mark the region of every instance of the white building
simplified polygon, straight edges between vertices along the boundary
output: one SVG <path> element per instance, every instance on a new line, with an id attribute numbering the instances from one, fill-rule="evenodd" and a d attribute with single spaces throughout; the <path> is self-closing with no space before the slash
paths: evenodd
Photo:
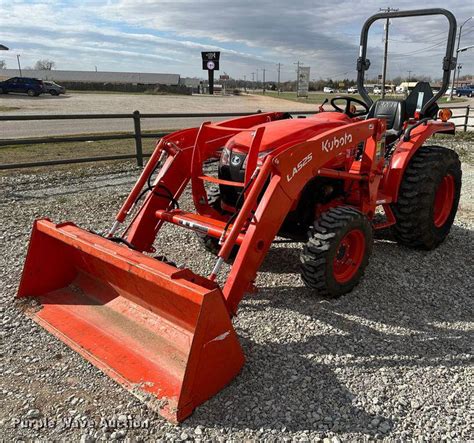
<path id="1" fill-rule="evenodd" d="M 22 76 L 36 78 L 43 80 L 51 80 L 59 83 L 64 82 L 106 83 L 133 84 L 158 85 L 178 85 L 180 82 L 180 74 L 156 73 L 115 72 L 99 71 L 77 71 L 55 70 L 38 70 L 22 69 Z M 18 69 L 5 69 L 0 71 L 0 80 L 4 80 L 8 78 L 20 76 Z"/>

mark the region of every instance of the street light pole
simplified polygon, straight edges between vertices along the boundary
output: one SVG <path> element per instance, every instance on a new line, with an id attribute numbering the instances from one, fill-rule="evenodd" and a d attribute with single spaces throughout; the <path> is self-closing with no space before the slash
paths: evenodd
<path id="1" fill-rule="evenodd" d="M 457 61 L 458 53 L 460 52 L 459 49 L 461 39 L 462 29 L 465 24 L 474 17 L 472 16 L 467 19 L 460 25 L 459 30 L 457 45 L 456 52 L 456 68 L 457 66 Z M 453 98 L 453 94 L 455 86 L 456 69 L 455 67 L 453 74 L 452 84 L 449 97 L 448 96 L 448 101 L 451 101 Z"/>

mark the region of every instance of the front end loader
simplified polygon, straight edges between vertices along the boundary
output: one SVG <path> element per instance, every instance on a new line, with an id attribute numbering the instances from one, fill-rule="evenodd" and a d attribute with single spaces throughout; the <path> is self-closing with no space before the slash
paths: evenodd
<path id="1" fill-rule="evenodd" d="M 254 289 L 257 272 L 276 236 L 305 243 L 301 253 L 301 274 L 304 283 L 317 295 L 333 297 L 348 293 L 357 285 L 368 263 L 373 241 L 373 229 L 391 228 L 400 244 L 432 250 L 445 239 L 453 222 L 458 205 L 461 182 L 460 162 L 453 151 L 424 144 L 433 133 L 453 133 L 455 128 L 444 109 L 438 114 L 437 100 L 446 90 L 453 65 L 453 46 L 457 23 L 449 11 L 437 9 L 377 14 L 366 22 L 361 35 L 361 53 L 357 64 L 359 89 L 364 101 L 349 97 L 337 97 L 330 101 L 334 108 L 307 118 L 291 118 L 290 114 L 278 112 L 261 113 L 175 132 L 161 138 L 109 231 L 102 235 L 84 230 L 70 222 L 56 224 L 45 218 L 35 221 L 18 295 L 22 301 L 36 300 L 27 307 L 28 315 L 169 420 L 176 422 L 185 419 L 195 408 L 225 387 L 242 370 L 244 355 L 231 322 L 244 295 Z M 406 100 L 372 102 L 362 83 L 369 64 L 365 54 L 369 26 L 377 19 L 443 14 L 450 24 L 442 88 L 435 97 L 427 84 L 420 83 Z M 194 231 L 207 250 L 216 255 L 214 267 L 206 277 L 177 266 L 165 257 L 166 251 L 156 250 L 155 241 L 165 223 Z M 184 191 L 191 193 L 195 211 L 185 211 L 178 206 Z M 223 262 L 231 263 L 230 271 L 224 273 Z"/>

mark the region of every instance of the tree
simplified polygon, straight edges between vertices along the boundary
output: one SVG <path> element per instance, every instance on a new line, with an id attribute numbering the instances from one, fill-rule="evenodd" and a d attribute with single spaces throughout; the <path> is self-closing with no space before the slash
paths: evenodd
<path id="1" fill-rule="evenodd" d="M 7 68 L 6 61 L 4 60 L 0 60 L 0 69 L 5 69 Z"/>
<path id="2" fill-rule="evenodd" d="M 46 59 L 42 59 L 44 60 L 38 60 L 35 65 L 35 69 L 38 70 L 53 70 L 56 65 L 56 63 L 54 61 Z"/>

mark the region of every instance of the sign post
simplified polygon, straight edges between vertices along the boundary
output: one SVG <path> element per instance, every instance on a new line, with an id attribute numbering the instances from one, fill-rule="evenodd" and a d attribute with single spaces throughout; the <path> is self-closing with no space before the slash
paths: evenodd
<path id="1" fill-rule="evenodd" d="M 297 66 L 299 67 L 298 72 L 298 80 L 297 93 L 297 97 L 308 97 L 309 86 L 310 76 L 310 67 Z"/>
<path id="2" fill-rule="evenodd" d="M 209 90 L 209 94 L 213 95 L 214 91 L 214 71 L 219 71 L 219 66 L 220 52 L 212 51 L 214 52 L 201 52 L 202 58 L 202 69 L 208 71 Z"/>

